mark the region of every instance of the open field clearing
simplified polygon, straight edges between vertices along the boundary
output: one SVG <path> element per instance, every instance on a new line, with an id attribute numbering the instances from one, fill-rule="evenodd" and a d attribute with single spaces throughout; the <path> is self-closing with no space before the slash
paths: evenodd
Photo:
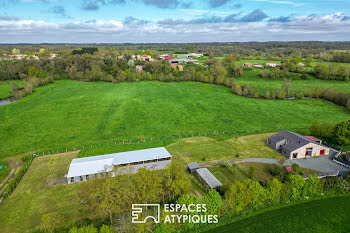
<path id="1" fill-rule="evenodd" d="M 259 134 L 257 135 L 244 136 L 225 140 L 218 140 L 214 138 L 204 137 L 185 138 L 177 141 L 177 142 L 166 147 L 169 152 L 174 156 L 187 163 L 196 161 L 197 162 L 202 162 L 218 160 L 223 160 L 245 158 L 256 158 L 260 157 L 267 158 L 284 158 L 280 154 L 266 145 L 267 138 L 273 134 Z"/>
<path id="2" fill-rule="evenodd" d="M 74 222 L 79 206 L 76 193 L 78 184 L 72 185 L 54 185 L 65 181 L 64 176 L 68 171 L 69 165 L 72 159 L 76 157 L 78 153 L 67 153 L 48 156 L 36 157 L 30 167 L 12 194 L 1 203 L 0 212 L 0 218 L 1 232 L 34 232 L 38 230 L 42 215 L 53 212 L 59 212 L 65 219 L 67 227 Z"/>
<path id="3" fill-rule="evenodd" d="M 203 230 L 200 232 L 218 232 L 222 233 L 231 232 L 240 233 L 238 232 L 250 233 L 261 232 L 259 233 L 270 232 L 292 232 L 315 233 L 335 233 L 348 232 L 350 225 L 348 220 L 350 217 L 350 196 L 342 196 L 325 199 L 312 201 L 295 205 L 264 210 L 258 214 L 250 217 L 242 217 L 231 223 L 216 228 L 212 225 L 210 230 Z"/>
<path id="4" fill-rule="evenodd" d="M 260 94 L 265 94 L 266 91 L 272 91 L 281 88 L 283 83 L 283 79 L 276 79 L 260 78 L 259 74 L 261 70 L 254 69 L 250 71 L 246 71 L 242 77 L 236 79 L 241 85 L 245 84 L 249 84 L 255 89 L 257 89 Z M 350 93 L 350 82 L 338 81 L 333 81 L 323 80 L 317 79 L 311 76 L 308 77 L 311 79 L 305 80 L 292 80 L 291 83 L 292 85 L 291 92 L 295 92 L 306 88 L 321 87 L 328 88 L 332 88 L 337 91 L 341 91 L 343 92 Z"/>
<path id="5" fill-rule="evenodd" d="M 8 97 L 11 96 L 10 89 L 11 91 L 11 84 L 12 82 L 16 82 L 19 87 L 22 88 L 23 86 L 23 85 L 22 81 L 18 80 L 14 81 L 0 81 L 0 99 L 3 99 Z"/>
<path id="6" fill-rule="evenodd" d="M 271 164 L 262 163 L 248 162 L 241 163 L 233 163 L 230 169 L 223 165 L 216 165 L 207 167 L 223 185 L 232 185 L 236 181 L 242 181 L 249 178 L 249 173 L 250 167 L 255 167 L 255 173 L 252 179 L 264 183 L 273 178 L 271 171 L 275 165 Z M 310 169 L 301 168 L 302 174 L 314 174 L 318 172 Z"/>
<path id="7" fill-rule="evenodd" d="M 86 145 L 103 142 L 112 142 L 120 140 L 167 137 L 174 135 L 187 135 L 217 131 L 221 132 L 225 131 L 256 130 L 262 129 L 266 132 L 275 132 L 279 129 L 294 129 L 307 128 L 316 121 L 339 122 L 349 118 L 350 112 L 344 108 L 318 99 L 293 101 L 252 99 L 236 96 L 226 87 L 193 82 L 170 83 L 150 82 L 122 83 L 118 84 L 100 82 L 57 81 L 52 84 L 37 88 L 34 93 L 12 104 L 0 107 L 0 142 L 0 157 L 6 157 L 30 151 L 57 150 L 67 148 L 71 150 L 76 146 Z"/>

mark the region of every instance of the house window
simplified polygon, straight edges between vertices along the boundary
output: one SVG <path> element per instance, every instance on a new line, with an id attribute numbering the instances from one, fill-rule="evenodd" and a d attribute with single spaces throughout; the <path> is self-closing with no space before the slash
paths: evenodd
<path id="1" fill-rule="evenodd" d="M 86 180 L 89 180 L 89 175 L 86 175 Z"/>
<path id="2" fill-rule="evenodd" d="M 72 184 L 73 182 L 74 184 L 74 177 L 72 177 L 70 179 Z"/>
<path id="3" fill-rule="evenodd" d="M 293 158 L 296 159 L 298 155 L 298 153 L 293 153 Z"/>
<path id="4" fill-rule="evenodd" d="M 80 181 L 83 181 L 83 176 L 80 176 Z"/>
<path id="5" fill-rule="evenodd" d="M 307 148 L 306 151 L 305 156 L 312 156 L 312 152 L 313 148 Z"/>

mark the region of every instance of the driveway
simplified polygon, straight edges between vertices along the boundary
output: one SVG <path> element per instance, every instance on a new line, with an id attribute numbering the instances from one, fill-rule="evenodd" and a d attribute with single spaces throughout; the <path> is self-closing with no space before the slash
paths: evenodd
<path id="1" fill-rule="evenodd" d="M 344 167 L 335 163 L 331 160 L 331 156 L 327 157 L 328 156 L 324 156 L 322 157 L 321 157 L 302 159 L 286 160 L 284 164 L 282 165 L 290 166 L 295 163 L 299 165 L 299 166 L 303 168 L 307 168 L 322 172 L 331 172 L 338 171 L 341 173 L 345 172 L 350 171 L 350 169 Z M 258 158 L 247 158 L 245 159 L 238 159 L 228 160 L 232 163 L 251 162 L 261 163 L 274 164 L 278 164 L 278 160 L 276 159 Z M 211 161 L 213 162 L 202 163 L 204 164 L 199 164 L 200 167 L 203 167 L 211 165 L 222 164 L 223 161 Z"/>

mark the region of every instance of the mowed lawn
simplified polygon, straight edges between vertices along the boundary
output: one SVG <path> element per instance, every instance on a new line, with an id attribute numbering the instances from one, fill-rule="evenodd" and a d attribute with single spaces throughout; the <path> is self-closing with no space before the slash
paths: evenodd
<path id="1" fill-rule="evenodd" d="M 265 183 L 274 177 L 270 174 L 275 165 L 263 163 L 244 162 L 242 163 L 233 163 L 230 169 L 223 165 L 216 165 L 207 167 L 214 175 L 223 185 L 230 185 L 237 181 L 241 181 L 250 178 L 249 173 L 250 167 L 255 167 L 255 173 L 252 179 Z M 320 172 L 310 169 L 300 168 L 303 174 L 315 174 Z"/>
<path id="2" fill-rule="evenodd" d="M 244 158 L 272 158 L 278 159 L 280 158 L 285 158 L 280 154 L 266 145 L 267 138 L 273 134 L 259 134 L 255 135 L 245 136 L 223 140 L 219 140 L 214 138 L 204 137 L 197 137 L 181 139 L 176 142 L 166 147 L 169 152 L 186 163 L 193 162 L 199 162 L 197 163 L 219 160 L 226 160 Z"/>
<path id="3" fill-rule="evenodd" d="M 337 122 L 350 118 L 350 111 L 342 107 L 320 100 L 302 100 L 292 101 L 253 99 L 242 97 L 232 94 L 230 89 L 222 86 L 192 82 L 167 83 L 161 82 L 141 82 L 116 84 L 103 82 L 82 82 L 63 80 L 38 88 L 30 95 L 12 104 L 0 107 L 0 157 L 10 156 L 31 151 L 55 150 L 67 148 L 71 150 L 76 146 L 87 145 L 95 143 L 142 138 L 148 139 L 176 135 L 186 135 L 217 131 L 233 131 L 267 129 L 263 132 L 274 132 L 278 129 L 284 129 L 307 128 L 316 121 Z"/>
<path id="4" fill-rule="evenodd" d="M 277 89 L 281 89 L 283 83 L 283 79 L 276 79 L 262 78 L 258 75 L 263 71 L 254 69 L 253 70 L 244 72 L 244 75 L 237 79 L 238 83 L 242 84 L 247 84 L 251 85 L 254 89 L 258 90 L 259 94 L 264 94 L 268 91 L 274 91 Z M 309 76 L 309 80 L 292 80 L 291 82 L 292 86 L 290 90 L 293 94 L 297 91 L 302 90 L 308 88 L 321 87 L 328 88 L 332 88 L 337 91 L 341 91 L 343 92 L 350 93 L 350 81 L 347 82 L 343 81 L 332 81 L 316 79 L 315 77 Z"/>
<path id="5" fill-rule="evenodd" d="M 12 194 L 1 203 L 0 208 L 0 231 L 4 233 L 14 233 L 35 232 L 39 230 L 41 222 L 42 215 L 48 213 L 57 212 L 64 217 L 65 225 L 68 227 L 76 220 L 77 214 L 80 208 L 77 193 L 79 184 L 69 185 L 51 185 L 62 180 L 68 171 L 70 161 L 78 155 L 75 153 L 68 153 L 66 154 L 49 155 L 35 158 L 30 167 Z"/>
<path id="6" fill-rule="evenodd" d="M 17 84 L 20 88 L 24 86 L 23 85 L 22 81 L 18 80 L 14 81 L 0 81 L 0 99 L 3 99 L 8 97 L 11 96 L 11 91 L 10 93 L 11 88 L 11 84 L 12 82 L 16 82 Z"/>
<path id="7" fill-rule="evenodd" d="M 312 201 L 280 208 L 276 208 L 272 210 L 265 210 L 261 213 L 250 217 L 242 218 L 231 223 L 216 228 L 212 225 L 210 230 L 204 230 L 200 232 L 210 232 L 230 233 L 228 232 L 243 233 L 273 233 L 277 232 L 290 233 L 294 232 L 313 233 L 338 233 L 349 232 L 350 225 L 349 217 L 350 219 L 350 196 L 342 196 L 340 197 L 334 197 L 326 199 Z"/>

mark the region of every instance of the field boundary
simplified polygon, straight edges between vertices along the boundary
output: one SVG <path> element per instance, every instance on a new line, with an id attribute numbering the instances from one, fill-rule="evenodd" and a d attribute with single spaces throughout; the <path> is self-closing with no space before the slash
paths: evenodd
<path id="1" fill-rule="evenodd" d="M 281 128 L 267 129 L 263 129 L 261 128 L 257 130 L 247 130 L 229 131 L 231 130 L 223 131 L 216 131 L 200 133 L 191 133 L 178 135 L 164 136 L 145 138 L 130 139 L 107 141 L 96 143 L 80 145 L 75 146 L 71 147 L 67 147 L 59 149 L 45 150 L 37 152 L 35 153 L 41 156 L 43 155 L 47 155 L 63 153 L 71 152 L 80 150 L 81 151 L 88 149 L 121 145 L 127 145 L 144 143 L 155 142 L 164 142 L 177 140 L 185 138 L 199 137 L 222 136 L 229 135 L 236 136 L 260 134 L 270 133 L 277 132 L 282 130 Z M 296 131 L 303 130 L 306 128 L 295 128 L 287 130 Z"/>

